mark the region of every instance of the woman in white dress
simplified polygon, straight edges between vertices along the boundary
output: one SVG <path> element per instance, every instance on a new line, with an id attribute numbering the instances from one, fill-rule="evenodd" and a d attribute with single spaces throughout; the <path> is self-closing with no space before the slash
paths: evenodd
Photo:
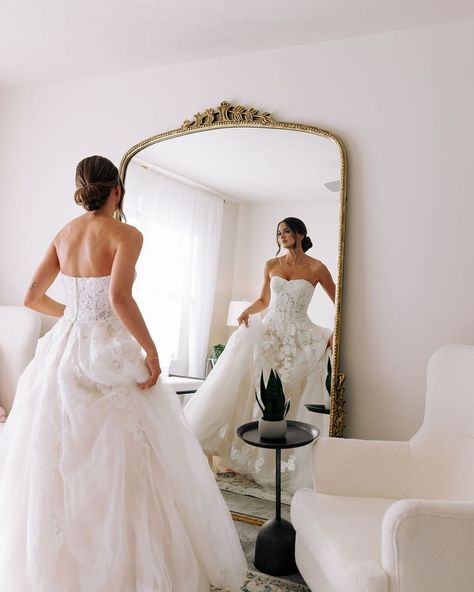
<path id="1" fill-rule="evenodd" d="M 136 264 L 143 238 L 136 229 L 113 218 L 115 213 L 120 213 L 124 190 L 116 167 L 104 157 L 93 156 L 78 163 L 75 200 L 88 211 L 70 222 L 56 235 L 36 272 L 24 303 L 40 312 L 60 318 L 51 331 L 40 340 L 35 356 L 20 378 L 13 408 L 0 438 L 0 506 L 3 512 L 0 533 L 0 589 L 5 592 L 208 592 L 211 583 L 237 592 L 243 583 L 246 565 L 234 525 L 196 438 L 183 417 L 174 391 L 160 381 L 159 355 L 131 293 Z M 65 306 L 46 296 L 46 292 L 60 272 L 68 296 Z"/>
<path id="2" fill-rule="evenodd" d="M 332 344 L 332 331 L 312 323 L 306 313 L 316 286 L 320 284 L 334 303 L 335 297 L 335 285 L 328 269 L 322 262 L 305 254 L 312 245 L 305 224 L 297 218 L 288 217 L 277 225 L 277 241 L 279 248 L 276 257 L 266 262 L 264 270 L 264 280 L 260 297 L 242 313 L 238 320 L 240 327 L 230 338 L 216 365 L 196 394 L 186 406 L 184 412 L 206 453 L 218 456 L 227 467 L 252 479 L 262 485 L 274 484 L 274 451 L 249 446 L 237 437 L 236 430 L 240 424 L 260 419 L 261 413 L 255 398 L 255 389 L 259 387 L 261 371 L 266 382 L 271 368 L 277 371 L 281 379 L 286 397 L 292 399 L 288 418 L 317 425 L 324 434 L 328 429 L 328 416 L 311 413 L 305 408 L 305 403 L 328 404 L 328 396 L 325 384 L 327 364 Z M 312 484 L 308 460 L 310 449 L 305 447 L 282 452 L 282 485 L 290 490 Z M 264 321 L 252 316 L 268 308 Z M 281 246 L 287 249 L 286 255 L 278 257 Z"/>

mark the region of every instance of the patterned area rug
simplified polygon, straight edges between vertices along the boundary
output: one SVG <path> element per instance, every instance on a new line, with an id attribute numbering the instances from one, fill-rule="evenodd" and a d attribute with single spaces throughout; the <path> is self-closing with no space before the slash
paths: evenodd
<path id="1" fill-rule="evenodd" d="M 246 580 L 240 592 L 311 592 L 307 586 L 277 578 L 260 573 L 248 571 Z M 211 592 L 226 592 L 224 589 L 211 586 Z"/>
<path id="2" fill-rule="evenodd" d="M 216 478 L 219 488 L 222 490 L 250 496 L 265 500 L 271 501 L 275 500 L 275 487 L 263 487 L 257 484 L 253 481 L 242 475 L 230 472 L 216 474 Z M 292 493 L 285 491 L 281 491 L 281 501 L 285 504 L 291 505 Z"/>

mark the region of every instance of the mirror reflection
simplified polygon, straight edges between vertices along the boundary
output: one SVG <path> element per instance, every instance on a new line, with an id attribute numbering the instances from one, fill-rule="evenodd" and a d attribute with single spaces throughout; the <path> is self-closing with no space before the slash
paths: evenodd
<path id="1" fill-rule="evenodd" d="M 238 425 L 261 418 L 268 383 L 272 368 L 290 408 L 285 418 L 317 425 L 323 435 L 328 435 L 331 382 L 331 344 L 335 313 L 334 301 L 338 274 L 341 163 L 338 146 L 331 138 L 289 129 L 235 127 L 210 129 L 157 142 L 138 152 L 127 164 L 125 212 L 129 221 L 143 232 L 145 239 L 134 292 L 158 346 L 163 367 L 174 384 L 180 381 L 184 411 L 216 472 L 220 487 L 271 499 L 275 478 L 274 451 L 248 446 L 235 435 Z M 287 502 L 293 490 L 310 484 L 309 446 L 282 452 L 282 484 Z M 263 393 L 260 388 L 263 371 Z"/>

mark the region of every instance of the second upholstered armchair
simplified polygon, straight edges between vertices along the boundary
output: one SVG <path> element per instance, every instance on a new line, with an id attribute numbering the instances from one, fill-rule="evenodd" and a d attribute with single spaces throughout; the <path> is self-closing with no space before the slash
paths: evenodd
<path id="1" fill-rule="evenodd" d="M 292 504 L 292 520 L 296 530 L 296 560 L 301 573 L 314 592 L 472 592 L 474 588 L 474 458 L 474 346 L 450 345 L 435 351 L 428 365 L 425 415 L 421 428 L 411 440 L 404 442 L 322 439 L 315 445 L 312 460 L 314 488 L 300 490 L 295 494 Z"/>

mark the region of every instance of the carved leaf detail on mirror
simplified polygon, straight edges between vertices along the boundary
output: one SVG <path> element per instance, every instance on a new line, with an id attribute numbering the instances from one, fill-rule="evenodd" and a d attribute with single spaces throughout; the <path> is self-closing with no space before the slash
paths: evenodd
<path id="1" fill-rule="evenodd" d="M 180 128 L 183 130 L 198 129 L 198 128 L 215 124 L 236 123 L 271 124 L 274 120 L 269 112 L 261 112 L 252 107 L 246 107 L 239 105 L 235 106 L 227 101 L 223 101 L 219 107 L 206 109 L 204 112 L 199 112 L 194 115 L 194 120 L 185 120 Z"/>

